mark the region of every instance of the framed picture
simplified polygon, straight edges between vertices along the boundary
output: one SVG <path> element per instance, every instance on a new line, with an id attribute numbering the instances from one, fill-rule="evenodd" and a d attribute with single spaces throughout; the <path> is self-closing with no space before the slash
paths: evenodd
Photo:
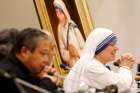
<path id="1" fill-rule="evenodd" d="M 59 14 L 58 10 L 60 9 L 64 14 L 70 21 L 66 23 L 68 24 L 67 29 L 70 29 L 69 28 L 69 24 L 74 24 L 72 25 L 74 29 L 78 29 L 80 33 L 83 40 L 86 40 L 86 38 L 91 30 L 93 29 L 93 23 L 90 16 L 86 2 L 86 0 L 34 0 L 34 2 L 38 17 L 41 27 L 41 28 L 45 29 L 49 31 L 53 34 L 57 48 L 55 60 L 54 65 L 59 71 L 62 75 L 66 73 L 67 71 L 60 67 L 60 64 L 62 64 L 66 63 L 64 59 L 63 61 L 63 52 L 61 52 L 61 47 L 66 47 L 69 45 L 65 45 L 69 43 L 71 43 L 67 40 L 68 38 L 66 37 L 70 37 L 68 35 L 64 36 L 67 38 L 64 38 L 64 42 L 61 40 L 60 39 L 65 32 L 59 34 L 60 27 L 62 26 L 63 22 L 59 21 L 62 19 L 60 18 L 59 20 L 58 14 Z M 67 42 L 62 46 L 61 45 L 66 42 L 65 41 Z M 62 41 L 62 44 L 59 43 Z M 78 38 L 76 37 L 78 40 L 79 38 L 78 36 Z M 61 29 L 65 29 L 65 26 L 64 28 Z M 71 32 L 68 33 L 71 34 Z M 65 53 L 64 56 L 66 56 Z M 67 10 L 67 14 L 66 12 Z"/>

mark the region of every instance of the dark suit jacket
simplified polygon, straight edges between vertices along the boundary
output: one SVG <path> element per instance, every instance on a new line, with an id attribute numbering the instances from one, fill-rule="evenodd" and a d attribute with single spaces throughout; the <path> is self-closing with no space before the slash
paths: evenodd
<path id="1" fill-rule="evenodd" d="M 52 79 L 46 78 L 41 79 L 37 77 L 34 77 L 31 73 L 17 58 L 13 56 L 9 56 L 9 57 L 0 62 L 0 69 L 4 70 L 10 74 L 11 76 L 16 77 L 17 77 L 30 83 L 36 85 L 49 91 L 53 93 L 59 93 L 55 90 L 57 90 L 57 85 L 56 87 L 55 83 L 54 83 L 50 80 Z M 13 93 L 20 93 L 13 81 L 12 79 L 5 78 L 4 76 L 0 75 L 0 92 L 3 88 L 4 91 L 8 91 Z M 29 90 L 33 90 L 31 89 L 26 89 Z M 34 92 L 30 92 L 28 93 L 32 93 Z M 5 87 L 6 89 L 6 90 L 4 89 Z M 11 92 L 13 91 L 14 91 L 16 92 Z M 4 92 L 7 93 L 8 93 L 8 92 Z"/>

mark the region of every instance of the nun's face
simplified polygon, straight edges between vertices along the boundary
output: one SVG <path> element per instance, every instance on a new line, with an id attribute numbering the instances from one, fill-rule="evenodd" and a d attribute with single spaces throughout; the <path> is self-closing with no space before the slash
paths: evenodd
<path id="1" fill-rule="evenodd" d="M 62 10 L 58 9 L 55 9 L 57 17 L 59 20 L 59 21 L 64 22 L 66 18 L 65 15 Z"/>
<path id="2" fill-rule="evenodd" d="M 118 47 L 116 43 L 117 42 L 113 42 L 111 43 L 102 51 L 97 55 L 100 61 L 104 63 L 102 64 L 106 64 L 107 62 L 115 60 L 116 53 L 118 49 Z"/>

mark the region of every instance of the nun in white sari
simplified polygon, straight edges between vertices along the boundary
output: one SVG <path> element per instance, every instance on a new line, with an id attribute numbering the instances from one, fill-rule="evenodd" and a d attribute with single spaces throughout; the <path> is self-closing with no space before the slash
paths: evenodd
<path id="1" fill-rule="evenodd" d="M 106 86 L 115 85 L 117 86 L 117 89 L 118 93 L 121 93 L 127 90 L 127 92 L 129 93 L 128 90 L 131 88 L 133 80 L 131 69 L 133 65 L 135 62 L 133 57 L 131 54 L 127 54 L 123 55 L 119 61 L 119 63 L 121 67 L 119 68 L 117 73 L 114 72 L 105 67 L 105 64 L 111 61 L 115 60 L 115 55 L 118 48 L 116 44 L 117 39 L 115 34 L 110 30 L 105 28 L 97 28 L 91 32 L 86 41 L 85 46 L 79 60 L 78 60 L 69 73 L 66 77 L 65 81 L 64 82 L 64 87 L 65 93 L 74 93 L 83 89 L 90 91 L 90 93 L 95 93 L 97 89 L 100 90 L 104 89 Z M 136 93 L 134 92 L 133 92 L 131 93 Z"/>
<path id="2" fill-rule="evenodd" d="M 74 22 L 75 21 L 72 21 L 65 5 L 63 1 L 61 0 L 54 0 L 54 5 L 57 17 L 59 21 L 58 28 L 58 33 L 59 47 L 60 51 L 63 61 L 65 61 L 71 68 L 73 65 L 79 58 L 85 42 L 83 37 L 80 31 L 77 26 Z"/>

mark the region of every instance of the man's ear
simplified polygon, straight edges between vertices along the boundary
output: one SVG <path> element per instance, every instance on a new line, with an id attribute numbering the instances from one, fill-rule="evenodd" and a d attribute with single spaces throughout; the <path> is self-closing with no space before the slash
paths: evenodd
<path id="1" fill-rule="evenodd" d="M 28 48 L 24 47 L 22 47 L 20 53 L 23 58 L 24 56 L 24 58 L 29 56 L 31 52 L 30 51 Z"/>

